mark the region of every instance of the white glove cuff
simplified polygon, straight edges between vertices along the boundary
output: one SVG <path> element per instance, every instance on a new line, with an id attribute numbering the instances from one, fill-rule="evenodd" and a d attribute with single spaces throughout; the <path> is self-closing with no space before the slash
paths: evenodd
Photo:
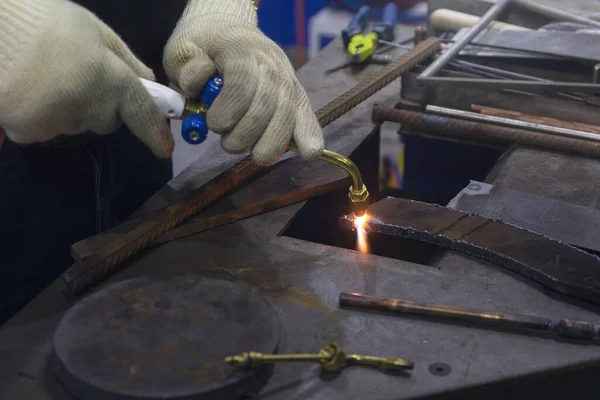
<path id="1" fill-rule="evenodd" d="M 197 18 L 202 15 L 212 16 L 217 14 L 223 17 L 224 20 L 244 24 L 249 24 L 255 28 L 258 24 L 257 13 L 252 1 L 248 0 L 189 0 L 181 20 L 184 21 L 189 17 Z"/>
<path id="2" fill-rule="evenodd" d="M 37 34 L 43 27 L 44 22 L 47 21 L 52 8 L 56 5 L 57 0 L 0 0 L 0 82 L 5 81 L 12 70 L 24 56 L 29 47 L 35 40 Z"/>

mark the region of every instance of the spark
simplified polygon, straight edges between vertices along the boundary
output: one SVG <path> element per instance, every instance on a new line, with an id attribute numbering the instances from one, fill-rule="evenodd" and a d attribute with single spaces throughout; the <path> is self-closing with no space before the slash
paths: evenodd
<path id="1" fill-rule="evenodd" d="M 369 215 L 365 214 L 359 217 L 355 217 L 355 227 L 357 234 L 357 250 L 363 253 L 368 253 L 370 252 L 368 240 L 365 228 L 365 225 L 368 220 L 368 216 Z"/>

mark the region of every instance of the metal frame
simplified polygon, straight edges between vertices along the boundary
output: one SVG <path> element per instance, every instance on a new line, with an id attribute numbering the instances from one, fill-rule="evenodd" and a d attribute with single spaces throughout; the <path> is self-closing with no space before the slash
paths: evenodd
<path id="1" fill-rule="evenodd" d="M 589 93 L 600 93 L 600 84 L 592 83 L 582 83 L 547 81 L 516 80 L 510 79 L 505 80 L 499 79 L 490 79 L 480 78 L 474 79 L 450 77 L 440 77 L 434 76 L 439 72 L 458 55 L 463 48 L 470 44 L 471 40 L 477 35 L 502 13 L 511 2 L 511 0 L 501 0 L 489 9 L 471 29 L 469 33 L 459 40 L 454 43 L 451 47 L 433 62 L 417 77 L 417 81 L 433 86 L 449 86 L 472 87 L 495 89 L 516 89 L 541 92 L 548 91 L 559 91 Z M 518 1 L 516 3 L 523 6 L 526 4 Z M 561 12 L 561 16 L 564 18 L 563 14 L 572 15 L 570 14 Z"/>

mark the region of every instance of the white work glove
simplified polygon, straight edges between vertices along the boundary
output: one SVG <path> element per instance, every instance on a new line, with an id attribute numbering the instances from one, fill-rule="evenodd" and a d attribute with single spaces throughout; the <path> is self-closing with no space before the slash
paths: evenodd
<path id="1" fill-rule="evenodd" d="M 303 157 L 312 158 L 320 154 L 324 145 L 322 132 L 305 91 L 296 78 L 293 67 L 282 49 L 262 33 L 257 26 L 257 16 L 250 0 L 189 0 L 185 11 L 166 47 L 164 58 L 164 67 L 170 79 L 188 96 L 198 96 L 211 76 L 219 71 L 225 82 L 222 91 L 209 110 L 207 116 L 208 127 L 213 131 L 222 135 L 221 142 L 223 149 L 231 153 L 250 152 L 256 163 L 266 165 L 275 163 L 285 152 L 292 137 L 298 146 Z"/>
<path id="2" fill-rule="evenodd" d="M 100 134 L 107 134 L 114 131 L 124 122 L 137 137 L 159 157 L 169 157 L 173 151 L 174 141 L 169 128 L 159 109 L 138 78 L 154 79 L 152 71 L 139 61 L 115 33 L 89 11 L 69 1 L 61 0 L 0 0 L 0 123 L 9 138 L 17 143 L 44 142 L 63 134 L 73 134 L 90 131 Z"/>

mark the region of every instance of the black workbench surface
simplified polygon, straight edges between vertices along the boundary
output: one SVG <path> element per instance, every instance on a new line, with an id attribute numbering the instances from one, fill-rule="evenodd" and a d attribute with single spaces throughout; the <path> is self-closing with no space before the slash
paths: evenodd
<path id="1" fill-rule="evenodd" d="M 600 361 L 600 347 L 562 342 L 552 339 L 400 317 L 371 314 L 337 309 L 338 293 L 345 291 L 509 312 L 600 321 L 593 309 L 574 304 L 504 270 L 457 254 L 447 253 L 429 267 L 277 235 L 303 205 L 299 204 L 215 229 L 144 252 L 108 282 L 144 275 L 194 274 L 225 277 L 255 290 L 274 306 L 281 320 L 284 332 L 280 352 L 313 352 L 336 339 L 351 353 L 401 357 L 414 361 L 416 366 L 410 377 L 395 376 L 364 368 L 351 368 L 332 380 L 321 377 L 319 365 L 280 365 L 262 393 L 264 399 L 394 399 L 413 398 L 487 384 L 528 374 L 535 374 L 588 361 Z M 63 280 L 57 280 L 0 329 L 0 399 L 70 399 L 53 377 L 47 366 L 54 330 L 63 313 L 75 302 L 65 295 Z M 600 162 L 530 150 L 520 149 L 505 155 L 488 182 L 518 190 L 593 207 L 600 205 Z M 354 76 L 346 69 L 325 78 L 324 71 L 344 61 L 341 44 L 336 42 L 298 72 L 316 110 L 356 83 Z M 394 106 L 399 97 L 399 81 L 395 83 L 326 129 L 327 148 L 349 154 L 374 127 L 369 118 L 373 102 Z M 224 155 L 220 149 L 215 149 L 196 162 L 146 205 L 147 209 L 160 207 L 205 182 L 239 158 Z M 439 362 L 451 366 L 450 374 L 443 377 L 433 375 L 429 370 L 430 365 Z M 544 386 L 559 382 L 559 378 L 551 378 Z"/>

